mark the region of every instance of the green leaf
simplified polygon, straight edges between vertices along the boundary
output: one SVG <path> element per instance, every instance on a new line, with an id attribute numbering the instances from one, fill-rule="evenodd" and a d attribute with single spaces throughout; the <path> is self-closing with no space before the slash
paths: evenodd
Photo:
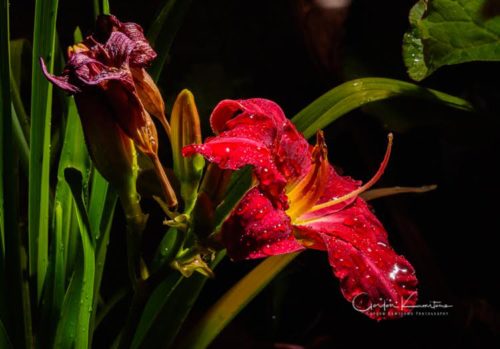
<path id="1" fill-rule="evenodd" d="M 23 249 L 18 221 L 18 183 L 16 175 L 17 169 L 17 164 L 13 150 L 14 149 L 11 89 L 9 76 L 11 72 L 10 51 L 9 8 L 9 0 L 0 0 L 0 115 L 0 255 L 0 308 L 1 336 L 3 343 L 11 342 L 17 348 L 28 348 L 32 346 L 30 298 L 26 282 L 23 278 Z M 4 324 L 9 332 L 10 340 L 6 338 Z"/>
<path id="2" fill-rule="evenodd" d="M 487 0 L 420 0 L 411 10 L 409 15 L 410 27 L 403 40 L 403 57 L 410 76 L 414 80 L 419 81 L 430 75 L 437 69 L 443 66 L 474 61 L 500 61 L 500 16 L 490 17 L 486 12 Z"/>
<path id="3" fill-rule="evenodd" d="M 82 128 L 74 100 L 71 96 L 68 100 L 68 106 L 66 128 L 64 135 L 64 139 L 58 166 L 57 180 L 54 202 L 54 210 L 59 206 L 61 210 L 60 223 L 61 236 L 56 236 L 53 243 L 53 250 L 55 253 L 55 259 L 61 261 L 62 264 L 60 272 L 64 273 L 63 275 L 55 274 L 56 284 L 61 285 L 58 279 L 63 280 L 62 284 L 65 288 L 67 273 L 72 274 L 72 266 L 77 252 L 72 250 L 76 244 L 70 241 L 78 238 L 78 229 L 76 225 L 71 223 L 76 219 L 76 211 L 73 202 L 71 190 L 65 178 L 65 170 L 68 168 L 75 168 L 83 174 L 83 185 L 84 189 L 87 187 L 90 168 L 90 160 L 86 147 Z M 54 292 L 58 293 L 61 291 L 56 288 Z M 55 216 L 52 223 L 55 224 Z"/>
<path id="4" fill-rule="evenodd" d="M 93 174 L 92 188 L 89 206 L 89 218 L 91 230 L 94 234 L 93 239 L 96 246 L 96 264 L 94 288 L 94 303 L 93 308 L 97 310 L 97 304 L 102 277 L 107 254 L 107 250 L 114 213 L 118 197 L 115 191 L 110 188 L 109 183 L 95 170 Z M 94 311 L 91 326 L 91 335 L 95 326 L 94 322 L 96 311 Z"/>
<path id="5" fill-rule="evenodd" d="M 110 12 L 109 0 L 93 0 L 93 3 L 94 17 L 96 17 L 101 14 L 109 14 Z"/>
<path id="6" fill-rule="evenodd" d="M 174 284 L 174 289 L 169 289 L 167 285 L 160 285 L 155 289 L 155 293 L 160 288 L 168 290 L 168 293 L 157 292 L 157 297 L 151 297 L 148 302 L 145 308 L 151 311 L 145 314 L 141 320 L 141 326 L 136 333 L 140 334 L 134 340 L 134 344 L 133 348 L 151 348 L 156 347 L 167 348 L 171 347 L 182 325 L 189 314 L 195 302 L 199 296 L 208 278 L 197 273 L 186 279 L 175 272 L 170 276 L 171 280 L 176 280 L 180 277 L 179 281 L 169 281 L 169 285 Z M 215 268 L 225 255 L 224 251 L 219 253 L 210 265 L 211 268 Z M 145 335 L 144 328 L 149 329 Z M 163 293 L 164 297 L 160 297 Z"/>
<path id="7" fill-rule="evenodd" d="M 31 61 L 32 47 L 26 39 L 18 39 L 16 40 L 11 40 L 10 46 L 11 50 L 10 55 L 12 64 L 11 65 L 11 76 L 10 74 L 11 81 L 12 103 L 16 112 L 20 126 L 21 126 L 25 140 L 29 140 L 30 136 L 29 127 L 30 129 L 29 118 L 22 100 L 20 90 L 23 84 L 29 84 L 30 82 L 25 81 L 28 77 L 24 75 L 28 75 L 23 68 L 27 60 Z"/>
<path id="8" fill-rule="evenodd" d="M 158 81 L 160 75 L 167 60 L 170 49 L 176 34 L 181 25 L 186 14 L 191 4 L 192 0 L 165 0 L 164 4 L 158 14 L 158 15 L 152 23 L 147 33 L 147 38 L 156 51 L 158 55 L 151 68 L 150 73 L 154 80 Z"/>
<path id="9" fill-rule="evenodd" d="M 464 100 L 439 91 L 425 88 L 414 84 L 392 79 L 382 78 L 361 78 L 344 83 L 334 88 L 314 101 L 292 118 L 292 122 L 296 125 L 297 129 L 303 133 L 306 138 L 310 138 L 319 130 L 324 128 L 334 121 L 351 111 L 368 103 L 400 96 L 404 96 L 417 98 L 445 104 L 451 107 L 463 110 L 472 110 L 470 103 Z"/>
<path id="10" fill-rule="evenodd" d="M 95 274 L 95 257 L 91 229 L 84 200 L 83 176 L 79 170 L 72 168 L 65 169 L 65 177 L 67 182 L 70 187 L 76 209 L 76 213 L 80 234 L 82 250 L 80 255 L 81 259 L 76 264 L 75 272 L 72 278 L 65 297 L 57 330 L 55 340 L 55 347 L 60 348 L 76 348 L 87 349 L 89 345 L 90 332 L 89 334 L 90 321 L 93 309 L 94 282 Z"/>
<path id="11" fill-rule="evenodd" d="M 50 129 L 52 98 L 52 86 L 43 76 L 39 62 L 40 57 L 44 58 L 49 71 L 52 73 L 54 62 L 56 23 L 58 0 L 37 0 L 35 6 L 35 16 L 33 40 L 32 79 L 31 112 L 30 156 L 29 173 L 29 192 L 28 213 L 29 235 L 29 272 L 31 276 L 36 277 L 36 284 L 37 294 L 36 299 L 40 299 L 48 263 L 48 248 L 49 240 L 48 236 L 49 222 L 49 178 L 50 156 Z"/>
<path id="12" fill-rule="evenodd" d="M 0 348 L 6 349 L 10 349 L 14 347 L 13 346 L 10 340 L 7 332 L 5 328 L 1 319 L 0 320 Z"/>
<path id="13" fill-rule="evenodd" d="M 151 295 L 145 307 L 135 333 L 131 346 L 131 348 L 140 348 L 142 342 L 155 321 L 161 312 L 167 301 L 173 292 L 183 279 L 183 276 L 179 273 L 173 272 L 158 285 Z"/>
<path id="14" fill-rule="evenodd" d="M 248 190 L 250 188 L 252 181 L 252 172 L 251 167 L 248 166 L 238 171 L 233 174 L 224 198 L 224 201 L 216 208 L 215 217 L 215 226 L 219 227 Z"/>
<path id="15" fill-rule="evenodd" d="M 266 259 L 250 272 L 246 275 L 235 285 L 230 289 L 208 310 L 200 321 L 196 324 L 191 333 L 189 333 L 178 347 L 185 349 L 202 349 L 207 347 L 213 340 L 232 319 L 273 280 L 275 276 L 287 266 L 300 253 L 294 253 L 283 255 L 270 257 Z"/>

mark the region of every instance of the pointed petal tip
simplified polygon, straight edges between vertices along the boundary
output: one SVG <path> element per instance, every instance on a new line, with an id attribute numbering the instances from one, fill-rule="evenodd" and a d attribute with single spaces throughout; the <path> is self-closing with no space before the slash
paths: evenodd
<path id="1" fill-rule="evenodd" d="M 65 91 L 72 94 L 81 92 L 81 89 L 74 85 L 68 82 L 68 76 L 62 75 L 64 76 L 59 77 L 52 74 L 48 71 L 47 67 L 43 58 L 39 56 L 39 63 L 41 67 L 42 71 L 43 74 L 48 81 Z"/>

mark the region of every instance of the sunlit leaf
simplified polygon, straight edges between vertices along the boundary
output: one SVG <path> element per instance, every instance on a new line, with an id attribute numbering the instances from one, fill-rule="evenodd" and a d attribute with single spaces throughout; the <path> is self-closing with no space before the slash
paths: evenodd
<path id="1" fill-rule="evenodd" d="M 56 21 L 58 4 L 58 0 L 37 0 L 35 4 L 35 15 L 33 41 L 32 74 L 31 119 L 29 181 L 29 203 L 28 207 L 29 241 L 29 271 L 31 276 L 36 276 L 37 299 L 40 299 L 48 263 L 49 227 L 49 191 L 50 143 L 50 129 L 52 98 L 52 86 L 43 76 L 39 62 L 39 57 L 43 57 L 47 64 L 48 70 L 52 71 L 54 65 Z"/>
<path id="2" fill-rule="evenodd" d="M 487 8 L 488 0 L 421 0 L 410 10 L 410 30 L 404 35 L 403 46 L 403 55 L 410 77 L 415 80 L 420 81 L 442 66 L 474 61 L 500 61 L 500 17 L 496 14 L 489 14 Z"/>
<path id="3" fill-rule="evenodd" d="M 93 309 L 94 286 L 95 270 L 95 262 L 94 247 L 92 243 L 92 236 L 91 229 L 84 201 L 84 192 L 82 183 L 83 175 L 76 169 L 68 167 L 65 171 L 65 177 L 70 187 L 76 209 L 76 213 L 80 232 L 82 251 L 80 258 L 76 264 L 75 271 L 64 299 L 61 314 L 61 320 L 57 329 L 55 340 L 55 347 L 60 348 L 88 348 L 90 335 L 89 330 L 91 317 Z"/>
<path id="4" fill-rule="evenodd" d="M 306 107 L 292 118 L 292 122 L 296 125 L 297 129 L 303 133 L 306 138 L 312 137 L 317 131 L 326 127 L 331 123 L 349 112 L 368 103 L 401 96 L 412 97 L 416 98 L 444 104 L 457 109 L 466 110 L 472 110 L 470 103 L 457 97 L 438 91 L 422 87 L 414 84 L 392 79 L 382 78 L 362 78 L 343 83 L 321 96 Z"/>

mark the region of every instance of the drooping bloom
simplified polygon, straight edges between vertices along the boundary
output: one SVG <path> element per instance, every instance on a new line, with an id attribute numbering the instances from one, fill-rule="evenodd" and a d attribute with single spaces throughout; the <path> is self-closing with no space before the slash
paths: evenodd
<path id="1" fill-rule="evenodd" d="M 115 16 L 103 15 L 97 19 L 97 31 L 82 42 L 68 49 L 68 61 L 61 77 L 49 74 L 42 59 L 41 63 L 44 74 L 48 80 L 60 88 L 74 95 L 91 155 L 99 171 L 109 179 L 111 172 L 119 172 L 119 169 L 105 168 L 107 163 L 113 155 L 111 141 L 119 136 L 110 134 L 118 132 L 120 138 L 127 137 L 132 140 L 136 147 L 151 159 L 159 177 L 169 205 L 176 206 L 175 194 L 162 168 L 158 158 L 158 140 L 156 128 L 151 118 L 150 113 L 159 118 L 169 134 L 169 128 L 164 116 L 164 104 L 158 89 L 144 68 L 150 65 L 156 54 L 145 38 L 141 27 L 134 23 L 121 23 Z M 109 123 L 117 127 L 106 127 Z M 106 153 L 106 157 L 101 153 Z"/>
<path id="2" fill-rule="evenodd" d="M 411 310 L 417 299 L 417 281 L 413 267 L 405 258 L 399 255 L 390 247 L 386 231 L 365 202 L 358 195 L 374 183 L 381 175 L 388 161 L 391 145 L 390 139 L 388 150 L 379 170 L 373 179 L 361 187 L 360 182 L 347 177 L 340 176 L 329 163 L 322 133 L 318 133 L 316 146 L 311 146 L 284 115 L 279 106 L 270 101 L 262 99 L 237 100 L 222 101 L 211 114 L 211 125 L 216 136 L 207 139 L 204 144 L 184 147 L 184 155 L 188 156 L 199 153 L 223 169 L 235 170 L 247 165 L 252 166 L 256 185 L 248 191 L 224 223 L 221 230 L 221 238 L 230 256 L 234 259 L 251 259 L 298 251 L 308 248 L 326 251 L 334 273 L 339 279 L 343 295 L 358 310 L 375 319 L 396 318 Z"/>

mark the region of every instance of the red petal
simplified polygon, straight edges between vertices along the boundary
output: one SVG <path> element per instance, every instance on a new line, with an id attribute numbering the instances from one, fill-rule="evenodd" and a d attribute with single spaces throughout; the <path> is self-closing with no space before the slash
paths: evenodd
<path id="1" fill-rule="evenodd" d="M 212 128 L 215 133 L 239 132 L 247 137 L 260 140 L 267 146 L 273 149 L 276 165 L 287 179 L 292 180 L 299 178 L 306 174 L 311 164 L 309 150 L 309 145 L 303 136 L 298 132 L 293 124 L 287 119 L 282 110 L 276 103 L 265 99 L 256 98 L 245 100 L 224 100 L 217 105 L 210 118 Z"/>
<path id="2" fill-rule="evenodd" d="M 264 147 L 263 144 L 253 140 L 241 137 L 224 137 L 217 136 L 208 139 L 204 144 L 187 146 L 183 148 L 183 156 L 190 156 L 196 153 L 203 155 L 209 161 L 217 164 L 220 168 L 225 169 L 236 170 L 248 165 L 252 165 L 256 176 L 259 181 L 259 187 L 272 197 L 276 198 L 276 202 L 281 202 L 284 206 L 286 203 L 286 199 L 282 193 L 283 189 L 286 184 L 286 179 L 283 177 L 274 164 L 272 156 L 268 148 Z"/>
<path id="3" fill-rule="evenodd" d="M 310 247 L 328 251 L 329 261 L 336 276 L 340 279 L 342 292 L 347 300 L 353 303 L 354 307 L 368 316 L 377 320 L 395 318 L 399 317 L 412 310 L 411 306 L 417 302 L 417 281 L 413 267 L 404 257 L 397 255 L 389 245 L 386 232 L 379 221 L 370 211 L 366 203 L 358 197 L 355 202 L 346 208 L 319 219 L 296 226 L 296 236 L 303 238 Z"/>
<path id="4" fill-rule="evenodd" d="M 223 243 L 227 249 L 229 256 L 234 259 L 251 259 L 293 252 L 304 249 L 295 239 L 293 235 L 289 217 L 281 210 L 275 208 L 270 200 L 261 192 L 256 188 L 249 191 L 242 199 L 231 215 L 224 223 L 221 231 Z"/>
<path id="5" fill-rule="evenodd" d="M 49 73 L 46 66 L 44 61 L 42 57 L 39 60 L 42 70 L 42 72 L 47 79 L 52 83 L 63 90 L 68 92 L 71 93 L 76 93 L 81 92 L 80 88 L 77 86 L 69 82 L 69 75 L 65 74 L 61 76 L 56 76 Z"/>
<path id="6" fill-rule="evenodd" d="M 217 134 L 231 127 L 226 127 L 226 122 L 238 114 L 246 114 L 249 116 L 260 116 L 272 120 L 275 128 L 278 128 L 283 122 L 287 120 L 281 108 L 275 103 L 269 100 L 257 98 L 252 99 L 242 100 L 222 100 L 215 108 L 210 117 L 210 121 L 213 131 Z"/>
<path id="7" fill-rule="evenodd" d="M 124 34 L 130 39 L 132 43 L 130 55 L 130 65 L 138 67 L 144 67 L 149 65 L 157 56 L 155 51 L 154 51 L 145 37 L 141 26 L 135 23 L 130 22 L 122 23 L 114 15 L 99 15 L 96 25 L 97 29 L 95 36 L 98 41 L 106 42 L 112 33 L 116 31 Z"/>

